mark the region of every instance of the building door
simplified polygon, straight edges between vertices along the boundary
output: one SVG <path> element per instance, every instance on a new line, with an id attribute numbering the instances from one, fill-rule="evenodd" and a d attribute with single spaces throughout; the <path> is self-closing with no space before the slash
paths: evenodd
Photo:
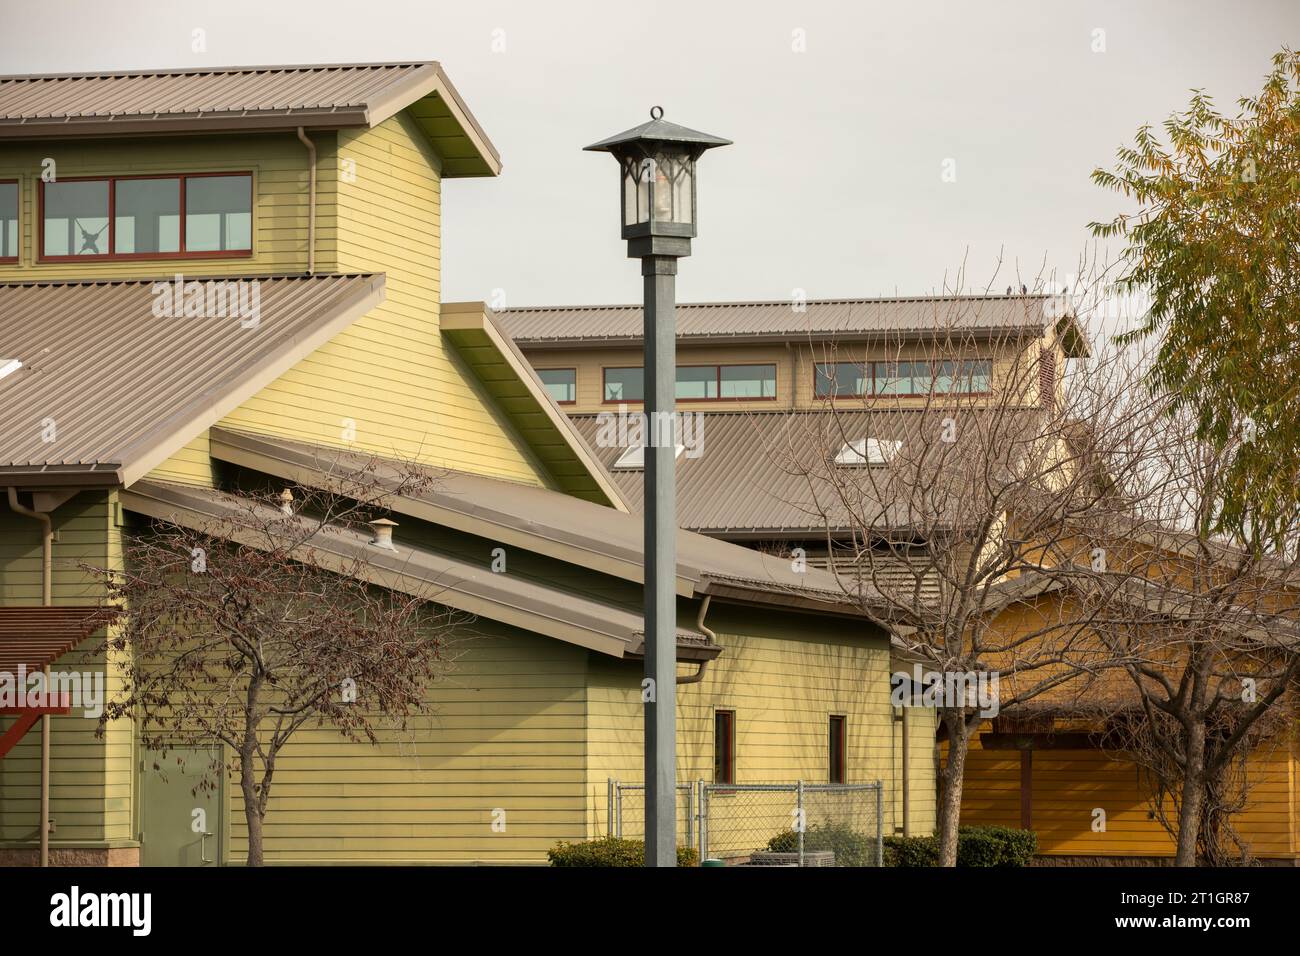
<path id="1" fill-rule="evenodd" d="M 199 787 L 205 778 L 209 778 L 213 760 L 221 757 L 217 748 L 178 748 L 169 749 L 166 753 L 142 750 L 143 765 L 141 817 L 142 865 L 184 867 L 215 866 L 221 861 L 222 807 L 223 788 L 221 776 L 217 775 L 215 787 Z"/>

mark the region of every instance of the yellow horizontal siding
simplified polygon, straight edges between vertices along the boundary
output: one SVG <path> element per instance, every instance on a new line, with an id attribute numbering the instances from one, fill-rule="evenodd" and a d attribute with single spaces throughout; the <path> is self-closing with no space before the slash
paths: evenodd
<path id="1" fill-rule="evenodd" d="M 885 643 L 820 620 L 811 626 L 796 618 L 731 611 L 710 622 L 724 651 L 708 668 L 701 682 L 677 687 L 678 782 L 713 781 L 714 713 L 719 709 L 736 711 L 736 783 L 827 782 L 829 772 L 828 719 L 832 714 L 847 716 L 849 782 L 882 781 L 885 835 L 901 824 L 900 755 L 896 751 L 888 693 L 889 652 Z M 593 655 L 589 710 L 588 828 L 593 836 L 608 832 L 607 779 L 613 777 L 625 783 L 642 782 L 641 664 L 615 661 Z M 773 826 L 789 827 L 788 795 L 739 794 L 717 797 L 711 850 L 741 852 L 760 848 L 774 833 Z M 914 833 L 934 831 L 933 722 L 923 715 L 913 722 L 911 821 Z M 810 797 L 808 823 L 816 822 L 825 805 Z M 736 821 L 750 815 L 752 824 L 741 828 Z M 874 829 L 874 816 L 858 823 Z M 625 836 L 630 834 L 625 811 Z"/>
<path id="2" fill-rule="evenodd" d="M 1048 855 L 1169 857 L 1174 854 L 1173 840 L 1151 813 L 1150 792 L 1134 764 L 1104 751 L 1035 751 L 1032 764 L 1032 827 L 1037 834 L 1040 852 Z M 1233 822 L 1257 858 L 1296 858 L 1292 834 L 1294 801 L 1290 780 L 1293 770 L 1287 749 L 1269 749 L 1250 758 L 1250 800 Z M 1018 752 L 984 750 L 976 737 L 967 759 L 962 804 L 962 823 L 1020 826 L 1020 760 Z M 1105 810 L 1106 828 L 1102 833 L 1092 831 L 1094 809 Z"/>
<path id="3" fill-rule="evenodd" d="M 349 272 L 377 272 L 386 274 L 385 301 L 226 418 L 224 425 L 362 450 L 536 484 L 548 483 L 545 472 L 504 414 L 496 408 L 460 358 L 443 341 L 438 329 L 440 248 L 440 161 L 409 117 L 399 113 L 372 130 L 340 132 L 337 155 L 355 162 L 355 182 L 336 181 L 338 269 Z"/>

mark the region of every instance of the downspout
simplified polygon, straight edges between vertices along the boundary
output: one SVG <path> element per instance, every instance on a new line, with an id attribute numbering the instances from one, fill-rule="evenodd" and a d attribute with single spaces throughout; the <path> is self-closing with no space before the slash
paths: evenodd
<path id="1" fill-rule="evenodd" d="M 49 866 L 50 761 L 51 743 L 51 714 L 45 713 L 41 719 L 40 817 L 38 822 L 39 842 L 39 865 L 44 868 Z M 49 607 L 52 603 L 52 551 L 53 535 L 50 515 L 25 507 L 19 503 L 16 488 L 11 486 L 7 489 L 9 506 L 15 512 L 41 522 L 43 526 L 42 531 L 42 606 Z M 46 694 L 50 685 L 50 669 L 47 663 L 44 669 Z"/>
<path id="2" fill-rule="evenodd" d="M 716 644 L 716 634 L 704 625 L 704 620 L 711 602 L 711 595 L 706 595 L 701 603 L 696 622 L 697 629 L 703 633 L 711 642 Z M 685 676 L 680 675 L 675 679 L 678 685 L 698 683 L 703 679 L 708 664 L 708 660 L 700 660 L 696 672 Z"/>
<path id="3" fill-rule="evenodd" d="M 305 135 L 304 127 L 300 126 L 297 129 L 297 137 L 307 148 L 309 168 L 308 198 L 309 208 L 307 250 L 308 259 L 307 270 L 308 275 L 314 275 L 315 267 L 316 200 L 317 186 L 317 159 L 315 143 Z"/>
<path id="4" fill-rule="evenodd" d="M 902 784 L 902 815 L 903 837 L 910 837 L 910 756 L 908 707 L 904 706 L 901 710 L 902 762 L 901 780 Z"/>

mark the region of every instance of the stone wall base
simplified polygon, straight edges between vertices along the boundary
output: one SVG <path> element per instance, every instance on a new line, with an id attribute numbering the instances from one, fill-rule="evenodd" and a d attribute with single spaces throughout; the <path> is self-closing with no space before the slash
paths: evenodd
<path id="1" fill-rule="evenodd" d="M 1173 857 L 1133 856 L 1073 856 L 1041 855 L 1034 858 L 1029 866 L 1038 867 L 1106 867 L 1110 868 L 1149 867 L 1173 867 Z M 1251 861 L 1251 865 L 1258 866 L 1300 867 L 1300 860 L 1292 859 L 1256 859 Z"/>
<path id="2" fill-rule="evenodd" d="M 49 851 L 50 865 L 60 867 L 135 867 L 140 865 L 140 849 L 135 847 L 123 848 L 81 848 L 51 847 Z M 0 848 L 0 867 L 36 867 L 39 863 L 39 848 Z"/>

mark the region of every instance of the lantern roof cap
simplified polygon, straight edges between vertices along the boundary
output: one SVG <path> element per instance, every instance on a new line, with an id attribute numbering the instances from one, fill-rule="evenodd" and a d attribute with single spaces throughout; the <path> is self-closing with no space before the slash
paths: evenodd
<path id="1" fill-rule="evenodd" d="M 651 120 L 638 126 L 585 147 L 585 151 L 601 151 L 612 152 L 621 146 L 636 142 L 657 142 L 686 144 L 698 146 L 701 150 L 733 144 L 730 140 L 694 130 L 664 120 L 662 107 L 654 107 L 651 111 Z"/>

